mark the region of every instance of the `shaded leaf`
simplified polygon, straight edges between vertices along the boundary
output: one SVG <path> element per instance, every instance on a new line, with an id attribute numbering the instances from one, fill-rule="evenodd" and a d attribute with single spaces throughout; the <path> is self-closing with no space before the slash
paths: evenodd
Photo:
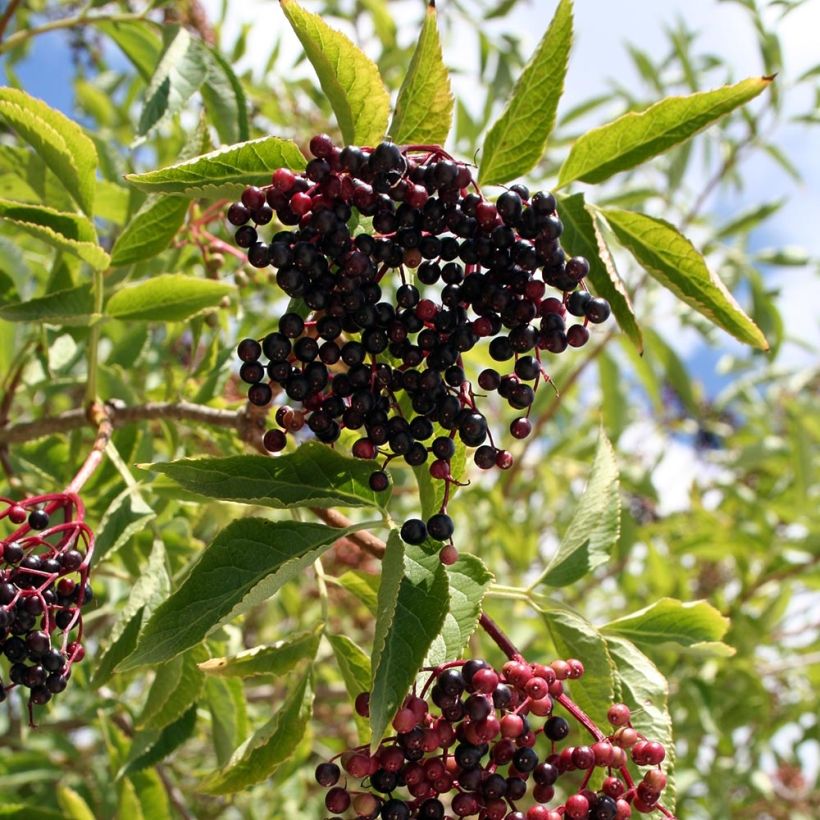
<path id="1" fill-rule="evenodd" d="M 223 148 L 159 169 L 139 174 L 128 174 L 124 177 L 129 184 L 147 193 L 174 193 L 192 197 L 208 196 L 212 198 L 238 196 L 247 185 L 269 185 L 272 171 L 281 167 L 304 170 L 306 160 L 294 142 L 276 137 L 263 137 Z"/>
<path id="2" fill-rule="evenodd" d="M 93 212 L 97 153 L 93 143 L 78 124 L 40 100 L 18 89 L 5 86 L 0 88 L 0 116 L 32 147 L 54 173 L 84 212 L 90 216 Z"/>
<path id="3" fill-rule="evenodd" d="M 280 5 L 293 29 L 302 44 L 308 59 L 314 67 L 322 88 L 336 116 L 345 144 L 375 145 L 385 136 L 390 108 L 390 99 L 375 63 L 344 35 L 328 26 L 320 16 L 306 11 L 293 0 L 280 0 Z"/>
<path id="4" fill-rule="evenodd" d="M 249 129 L 246 97 L 243 89 L 231 66 L 216 49 L 206 48 L 205 55 L 207 70 L 207 78 L 201 90 L 204 102 L 209 112 L 209 119 L 213 123 L 222 142 L 230 144 L 249 140 Z"/>
<path id="5" fill-rule="evenodd" d="M 572 254 L 584 256 L 590 263 L 588 279 L 596 293 L 608 301 L 619 326 L 635 345 L 639 352 L 643 352 L 643 341 L 640 328 L 637 323 L 630 298 L 616 268 L 610 251 L 593 214 L 586 206 L 583 193 L 559 198 L 558 210 L 564 227 L 562 243 Z"/>
<path id="6" fill-rule="evenodd" d="M 300 505 L 328 507 L 337 505 L 359 507 L 363 506 L 384 507 L 389 499 L 389 492 L 375 492 L 368 486 L 372 465 L 361 460 L 343 456 L 336 451 L 319 442 L 305 442 L 294 452 L 275 458 L 248 455 L 216 459 L 188 459 L 150 465 L 150 469 L 167 475 L 185 489 L 207 497 L 228 501 L 282 508 Z"/>
<path id="7" fill-rule="evenodd" d="M 155 31 L 153 24 L 147 20 L 138 22 L 101 20 L 95 22 L 96 27 L 113 40 L 131 62 L 145 81 L 149 81 L 157 65 L 162 48 L 162 41 Z"/>
<path id="8" fill-rule="evenodd" d="M 372 683 L 370 700 L 371 746 L 380 742 L 389 724 L 423 665 L 430 646 L 442 628 L 448 607 L 448 577 L 436 553 L 430 555 L 417 546 L 405 545 L 403 559 L 403 573 L 399 582 L 392 613 L 380 590 L 380 613 L 384 604 L 384 613 L 391 616 L 388 630 L 381 630 L 377 621 L 377 637 L 383 632 L 383 641 L 375 645 L 372 660 Z M 395 588 L 395 584 L 390 584 L 390 592 Z"/>
<path id="9" fill-rule="evenodd" d="M 170 196 L 150 196 L 137 213 L 133 216 L 117 239 L 111 251 L 111 263 L 114 267 L 127 265 L 148 259 L 165 250 L 183 223 L 189 204 L 187 198 Z"/>
<path id="10" fill-rule="evenodd" d="M 371 680 L 371 667 L 370 658 L 356 643 L 346 636 L 328 634 L 327 637 L 333 650 L 335 658 L 349 695 L 352 702 L 360 693 L 369 691 Z M 354 718 L 358 731 L 360 744 L 368 743 L 370 739 L 370 733 L 369 722 L 354 712 Z"/>
<path id="11" fill-rule="evenodd" d="M 531 170 L 542 157 L 555 123 L 557 108 L 563 89 L 573 34 L 572 0 L 560 0 L 554 16 L 535 52 L 521 74 L 503 111 L 486 135 L 479 170 L 479 182 L 483 184 L 503 184 Z"/>
<path id="12" fill-rule="evenodd" d="M 248 726 L 243 685 L 241 679 L 221 678 L 209 676 L 206 678 L 205 693 L 211 717 L 211 735 L 219 766 L 224 766 L 230 758 L 242 738 L 247 735 Z"/>
<path id="13" fill-rule="evenodd" d="M 207 279 L 199 279 L 183 274 L 163 274 L 152 279 L 122 288 L 116 291 L 105 306 L 105 315 L 125 321 L 143 320 L 148 321 L 184 321 L 206 309 L 217 307 L 223 298 L 234 291 L 233 286 L 226 283 Z"/>
<path id="14" fill-rule="evenodd" d="M 135 736 L 129 756 L 118 776 L 122 777 L 135 773 L 158 763 L 174 751 L 193 735 L 196 721 L 197 708 L 195 704 L 178 719 L 161 730 L 152 730 L 141 732 Z"/>
<path id="15" fill-rule="evenodd" d="M 235 521 L 217 535 L 215 539 L 202 553 L 178 589 L 158 608 L 146 625 L 136 650 L 120 667 L 126 669 L 167 661 L 197 644 L 217 627 L 272 596 L 285 583 L 298 575 L 338 538 L 360 528 L 358 524 L 346 529 L 336 529 L 313 523 L 246 518 Z"/>
<path id="16" fill-rule="evenodd" d="M 202 647 L 195 648 L 159 666 L 156 670 L 155 678 L 137 723 L 139 728 L 159 730 L 179 719 L 198 699 L 204 686 L 204 674 L 197 665 L 207 657 L 207 651 Z"/>
<path id="17" fill-rule="evenodd" d="M 65 326 L 89 326 L 94 318 L 94 299 L 91 285 L 81 285 L 76 287 L 59 291 L 25 302 L 8 304 L 0 307 L 0 318 L 12 322 L 42 322 Z"/>
<path id="18" fill-rule="evenodd" d="M 613 447 L 601 429 L 591 473 L 587 486 L 558 549 L 536 584 L 547 584 L 551 586 L 565 586 L 579 579 L 608 559 L 620 533 L 620 506 L 618 468 Z"/>
<path id="19" fill-rule="evenodd" d="M 404 144 L 444 144 L 451 129 L 454 99 L 450 85 L 449 73 L 443 61 L 435 4 L 430 4 L 427 9 L 418 42 L 400 90 L 389 132 L 394 142 Z"/>
<path id="20" fill-rule="evenodd" d="M 93 563 L 97 564 L 105 557 L 122 547 L 136 533 L 142 530 L 156 515 L 141 495 L 138 488 L 126 487 L 111 503 L 101 519 L 96 537 Z"/>
<path id="21" fill-rule="evenodd" d="M 574 179 L 597 184 L 616 173 L 633 167 L 688 139 L 732 110 L 754 98 L 772 83 L 770 78 L 751 78 L 739 83 L 714 90 L 661 100 L 642 112 L 630 112 L 610 123 L 588 131 L 576 141 L 560 170 L 558 186 L 563 187 Z"/>
<path id="22" fill-rule="evenodd" d="M 321 636 L 321 629 L 316 629 L 311 632 L 303 632 L 285 640 L 279 641 L 272 645 L 257 646 L 233 656 L 213 658 L 198 664 L 202 672 L 212 676 L 245 678 L 260 675 L 269 675 L 280 677 L 290 672 L 303 660 L 311 659 L 315 656 Z"/>
<path id="23" fill-rule="evenodd" d="M 670 224 L 663 220 L 634 212 L 608 208 L 603 212 L 618 239 L 654 278 L 678 297 L 714 323 L 741 341 L 766 351 L 769 346 L 761 331 L 743 310 L 718 276 L 709 270 L 704 259 L 691 243 Z"/>
<path id="24" fill-rule="evenodd" d="M 200 785 L 200 790 L 209 794 L 230 794 L 244 789 L 253 784 L 269 779 L 276 771 L 296 750 L 303 737 L 312 712 L 313 692 L 310 683 L 310 671 L 288 689 L 288 693 L 281 707 L 269 722 L 238 748 L 227 764 L 220 770 L 207 777 Z"/>

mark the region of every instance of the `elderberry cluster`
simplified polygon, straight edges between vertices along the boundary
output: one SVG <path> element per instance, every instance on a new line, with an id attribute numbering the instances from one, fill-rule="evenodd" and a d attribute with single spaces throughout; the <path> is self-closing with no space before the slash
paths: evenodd
<path id="1" fill-rule="evenodd" d="M 93 533 L 84 522 L 84 508 L 79 498 L 71 492 L 37 497 L 17 502 L 0 497 L 0 521 L 5 519 L 15 527 L 13 532 L 0 540 L 0 660 L 4 656 L 8 665 L 7 674 L 0 663 L 0 703 L 16 687 L 27 688 L 29 713 L 33 724 L 33 706 L 44 704 L 66 688 L 73 663 L 83 660 L 81 609 L 93 599 L 88 576 L 94 541 Z"/>
<path id="2" fill-rule="evenodd" d="M 468 166 L 454 160 L 438 146 L 399 146 L 387 141 L 373 148 L 338 147 L 324 134 L 310 140 L 312 156 L 303 174 L 279 168 L 266 189 L 251 187 L 227 210 L 228 221 L 237 228 L 234 239 L 254 267 L 276 269 L 276 282 L 293 301 L 307 307 L 307 321 L 293 308 L 279 318 L 277 329 L 260 339 L 245 339 L 239 344 L 240 372 L 250 403 L 263 407 L 285 394 L 275 416 L 278 426 L 265 434 L 264 446 L 273 453 L 285 448 L 287 437 L 307 426 L 320 441 L 333 444 L 345 429 L 362 432 L 351 451 L 359 458 L 384 460 L 371 476 L 371 487 L 380 492 L 390 484 L 384 467 L 396 457 L 417 468 L 429 461 L 432 477 L 452 484 L 451 465 L 457 439 L 475 450 L 474 461 L 482 469 L 511 467 L 512 455 L 496 446 L 461 357 L 485 338 L 496 367 L 480 371 L 476 381 L 482 395 L 496 391 L 520 416 L 511 423 L 512 436 L 523 439 L 532 431 L 528 417 L 539 385 L 549 380 L 541 356 L 583 346 L 589 338 L 587 324 L 604 322 L 610 315 L 609 303 L 581 288 L 590 266 L 584 257 L 567 257 L 559 241 L 563 228 L 553 195 L 514 185 L 491 202 L 482 196 Z M 426 522 L 414 518 L 401 529 L 406 542 L 449 541 L 453 531 L 445 493 L 441 509 Z M 275 219 L 285 229 L 272 232 L 267 242 L 259 231 Z M 441 560 L 456 558 L 451 543 Z M 547 285 L 562 293 L 547 297 Z"/>
<path id="3" fill-rule="evenodd" d="M 576 659 L 558 660 L 549 665 L 527 663 L 523 659 L 510 661 L 499 672 L 480 659 L 445 664 L 432 672 L 429 699 L 409 695 L 392 722 L 396 735 L 384 741 L 373 756 L 365 745 L 341 754 L 338 762 L 321 763 L 314 774 L 318 783 L 328 789 L 324 805 L 334 816 L 389 820 L 478 817 L 484 820 L 618 820 L 657 809 L 666 778 L 660 766 L 665 756 L 664 746 L 641 736 L 630 724 L 630 709 L 623 703 L 609 707 L 610 734 L 602 733 L 568 696 L 564 681 L 583 677 L 583 664 Z M 569 720 L 555 711 L 556 704 L 593 736 L 591 745 L 563 745 L 572 731 Z M 636 785 L 627 761 L 649 768 Z M 368 694 L 361 694 L 355 704 L 360 715 L 368 715 Z M 600 785 L 597 791 L 588 787 L 597 771 Z M 555 800 L 558 788 L 564 796 Z"/>

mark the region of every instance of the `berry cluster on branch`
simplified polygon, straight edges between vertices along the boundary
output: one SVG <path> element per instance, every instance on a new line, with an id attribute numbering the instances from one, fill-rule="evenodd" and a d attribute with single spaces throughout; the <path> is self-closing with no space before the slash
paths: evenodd
<path id="1" fill-rule="evenodd" d="M 276 426 L 263 437 L 266 449 L 277 453 L 305 425 L 317 439 L 332 445 L 345 429 L 362 432 L 351 448 L 354 457 L 382 460 L 370 479 L 376 492 L 389 487 L 386 465 L 396 457 L 417 468 L 429 462 L 430 476 L 447 483 L 441 508 L 428 520 L 412 519 L 401 530 L 408 543 L 449 542 L 442 550 L 442 561 L 454 561 L 453 523 L 446 511 L 457 439 L 475 450 L 474 461 L 482 469 L 511 467 L 512 455 L 496 446 L 479 400 L 495 391 L 520 415 L 509 425 L 513 437 L 526 438 L 532 429 L 529 416 L 539 385 L 551 381 L 541 357 L 584 345 L 589 338 L 588 323 L 602 323 L 611 315 L 607 301 L 592 296 L 583 284 L 590 266 L 584 257 L 567 257 L 559 242 L 563 229 L 553 195 L 514 184 L 493 202 L 483 196 L 468 165 L 456 161 L 439 146 L 399 146 L 387 141 L 373 148 L 336 147 L 327 135 L 316 135 L 309 144 L 313 157 L 302 174 L 284 168 L 274 171 L 270 187 L 248 187 L 226 215 L 252 266 L 276 269 L 276 282 L 286 294 L 309 308 L 307 320 L 292 309 L 279 318 L 277 329 L 258 339 L 244 339 L 237 348 L 249 402 L 264 408 L 284 392 L 288 402 L 277 407 Z M 475 391 L 462 357 L 483 339 L 489 340 L 488 353 L 498 366 L 477 374 Z M 265 240 L 259 231 L 275 219 L 284 227 Z M 548 286 L 561 292 L 549 297 Z"/>
<path id="2" fill-rule="evenodd" d="M 629 707 L 617 703 L 608 710 L 609 734 L 602 732 L 568 695 L 567 682 L 584 676 L 583 664 L 575 659 L 530 664 L 518 655 L 498 670 L 483 660 L 454 661 L 434 668 L 421 696 L 409 695 L 391 722 L 395 735 L 384 740 L 372 756 L 366 746 L 354 748 L 316 767 L 316 781 L 328 790 L 324 803 L 335 818 L 346 817 L 393 820 L 475 817 L 486 820 L 624 820 L 636 812 L 666 811 L 658 803 L 667 780 L 660 766 L 666 756 L 663 744 L 645 738 L 631 726 Z M 590 745 L 563 745 L 570 734 L 573 719 L 592 737 Z M 365 692 L 356 699 L 356 712 L 367 717 L 370 697 Z M 648 767 L 636 784 L 629 766 Z"/>
<path id="3" fill-rule="evenodd" d="M 43 495 L 18 501 L 0 497 L 0 520 L 13 525 L 14 531 L 0 539 L 0 657 L 4 656 L 8 664 L 7 673 L 0 664 L 0 701 L 5 700 L 7 693 L 18 686 L 28 690 L 29 714 L 33 724 L 33 706 L 44 704 L 66 688 L 73 664 L 84 658 L 82 608 L 93 599 L 88 577 L 94 544 L 94 534 L 84 521 L 84 506 L 76 494 L 67 492 Z"/>

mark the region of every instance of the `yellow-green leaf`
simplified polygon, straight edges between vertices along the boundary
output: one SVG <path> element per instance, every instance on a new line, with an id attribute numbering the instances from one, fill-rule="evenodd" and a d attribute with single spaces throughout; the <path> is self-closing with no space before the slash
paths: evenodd
<path id="1" fill-rule="evenodd" d="M 131 219 L 115 242 L 111 252 L 111 264 L 116 267 L 128 265 L 151 258 L 165 249 L 171 241 L 182 224 L 188 208 L 189 202 L 186 198 L 179 196 L 157 195 L 149 198 Z"/>
<path id="2" fill-rule="evenodd" d="M 107 303 L 105 311 L 108 316 L 122 320 L 183 321 L 208 308 L 216 307 L 222 298 L 233 291 L 233 287 L 227 283 L 194 278 L 183 274 L 163 274 L 147 281 L 123 288 L 115 293 Z"/>
<path id="3" fill-rule="evenodd" d="M 20 137 L 30 144 L 59 179 L 83 211 L 90 216 L 93 211 L 97 154 L 93 143 L 78 124 L 40 100 L 19 89 L 4 87 L 0 89 L 0 117 L 17 132 Z"/>
<path id="4" fill-rule="evenodd" d="M 347 144 L 373 145 L 379 142 L 385 135 L 390 109 L 390 100 L 376 64 L 343 34 L 328 26 L 319 15 L 306 11 L 293 0 L 280 0 L 280 4 L 289 22 L 304 48 L 306 56 L 315 69 L 322 88 L 335 113 L 343 138 Z"/>
<path id="5" fill-rule="evenodd" d="M 479 181 L 484 184 L 503 184 L 531 170 L 542 157 L 555 122 L 557 108 L 563 89 L 573 34 L 572 0 L 561 0 L 554 16 L 539 45 L 517 81 L 505 108 L 485 137 L 479 172 Z"/>
<path id="6" fill-rule="evenodd" d="M 699 92 L 686 96 L 670 97 L 658 102 L 641 112 L 630 112 L 612 122 L 587 132 L 575 142 L 559 173 L 559 188 L 575 180 L 591 183 L 601 182 L 616 173 L 633 167 L 688 139 L 732 110 L 754 98 L 770 85 L 772 78 L 751 78 L 736 84 L 705 92 Z"/>
<path id="7" fill-rule="evenodd" d="M 770 348 L 762 332 L 740 306 L 718 276 L 708 268 L 703 257 L 688 240 L 666 221 L 643 214 L 609 207 L 603 211 L 617 238 L 655 279 L 686 303 L 717 325 L 741 341 L 763 350 Z"/>
<path id="8" fill-rule="evenodd" d="M 406 144 L 443 144 L 450 132 L 454 100 L 450 85 L 449 72 L 443 61 L 435 6 L 432 2 L 428 8 L 417 45 L 398 95 L 394 116 L 390 128 L 390 135 L 395 142 Z"/>

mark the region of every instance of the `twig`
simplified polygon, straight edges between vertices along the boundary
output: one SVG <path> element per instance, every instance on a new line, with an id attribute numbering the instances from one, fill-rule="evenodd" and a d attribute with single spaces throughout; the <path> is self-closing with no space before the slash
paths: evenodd
<path id="1" fill-rule="evenodd" d="M 5 31 L 21 0 L 11 0 L 0 18 L 0 41 L 5 34 Z"/>
<path id="2" fill-rule="evenodd" d="M 166 419 L 197 422 L 211 426 L 243 430 L 249 421 L 245 408 L 238 410 L 224 410 L 182 401 L 183 402 L 158 402 L 128 407 L 115 401 L 106 405 L 109 420 L 115 428 L 140 421 Z M 21 423 L 0 429 L 0 445 L 24 442 L 56 433 L 63 433 L 82 428 L 90 424 L 85 409 L 77 408 L 55 416 L 45 417 L 34 421 Z"/>
<path id="3" fill-rule="evenodd" d="M 346 538 L 374 557 L 382 560 L 386 551 L 386 544 L 381 539 L 365 530 L 349 533 Z M 314 514 L 327 524 L 334 527 L 343 528 L 351 526 L 352 522 L 344 515 L 333 509 L 310 508 Z"/>

